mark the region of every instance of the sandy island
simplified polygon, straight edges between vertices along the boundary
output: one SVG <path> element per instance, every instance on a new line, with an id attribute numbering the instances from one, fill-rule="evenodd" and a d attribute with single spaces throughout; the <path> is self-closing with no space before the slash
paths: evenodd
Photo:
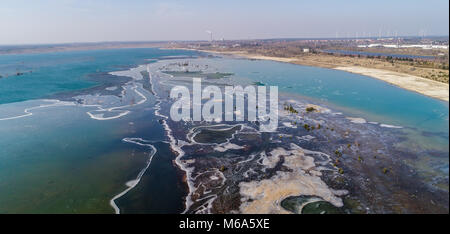
<path id="1" fill-rule="evenodd" d="M 313 66 L 325 67 L 349 72 L 363 75 L 381 80 L 397 86 L 401 88 L 416 92 L 430 97 L 449 102 L 449 84 L 447 84 L 416 76 L 402 73 L 379 69 L 351 66 L 320 66 L 320 64 L 314 64 Z M 234 55 L 244 57 L 250 59 L 267 60 L 311 66 L 311 64 L 303 64 L 303 62 L 296 58 L 291 58 L 275 57 L 252 54 L 242 51 L 223 51 L 197 50 L 202 52 L 224 54 Z"/>

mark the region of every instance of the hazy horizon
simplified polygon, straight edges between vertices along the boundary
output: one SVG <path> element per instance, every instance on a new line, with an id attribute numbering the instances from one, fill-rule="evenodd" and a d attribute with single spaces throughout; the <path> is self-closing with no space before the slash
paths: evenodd
<path id="1" fill-rule="evenodd" d="M 99 42 L 140 42 L 196 40 L 207 40 L 211 37 L 206 31 L 212 31 L 214 40 L 225 39 L 234 40 L 288 38 L 334 38 L 388 36 L 449 36 L 449 2 L 441 0 L 423 1 L 400 1 L 392 2 L 385 0 L 374 2 L 364 2 L 348 0 L 338 2 L 321 0 L 313 1 L 290 1 L 286 0 L 272 1 L 243 1 L 209 2 L 205 0 L 195 0 L 188 3 L 178 0 L 154 1 L 150 2 L 141 0 L 122 1 L 112 0 L 84 0 L 80 1 L 70 0 L 44 0 L 39 2 L 23 0 L 4 0 L 0 9 L 0 45 L 80 43 Z"/>

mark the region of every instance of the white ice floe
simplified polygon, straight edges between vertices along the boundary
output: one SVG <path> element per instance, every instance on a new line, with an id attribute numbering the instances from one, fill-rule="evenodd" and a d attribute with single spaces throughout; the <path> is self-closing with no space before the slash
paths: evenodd
<path id="1" fill-rule="evenodd" d="M 141 84 L 138 84 L 132 81 L 124 85 L 121 94 L 122 97 L 126 97 L 127 92 L 130 97 L 130 92 L 134 92 L 140 99 L 137 103 L 133 95 L 129 101 L 128 99 L 129 104 L 110 107 L 106 107 L 106 105 L 98 104 L 99 103 L 104 103 L 108 98 L 108 96 L 102 96 L 94 98 L 90 95 L 82 96 L 80 98 L 84 99 L 86 103 L 83 103 L 82 106 L 89 107 L 95 107 L 98 109 L 91 111 L 86 112 L 92 119 L 99 120 L 110 120 L 119 118 L 124 116 L 130 113 L 130 111 L 124 109 L 143 104 L 149 99 L 143 94 L 144 90 Z M 143 79 L 141 73 L 146 67 L 141 66 L 125 71 L 111 72 L 110 74 L 118 76 L 127 76 L 137 80 Z M 115 114 L 115 115 L 104 117 L 105 114 Z M 92 103 L 95 99 L 97 103 Z M 139 73 L 139 75 L 136 74 Z M 122 102 L 122 100 L 119 101 Z"/>
<path id="2" fill-rule="evenodd" d="M 127 193 L 137 185 L 140 181 L 142 177 L 150 165 L 154 155 L 156 154 L 157 150 L 154 146 L 141 138 L 124 138 L 123 140 L 124 142 L 136 144 L 141 146 L 148 147 L 152 150 L 151 151 L 147 160 L 145 167 L 140 171 L 135 179 L 127 182 L 126 184 L 127 188 L 123 191 L 115 196 L 110 200 L 110 204 L 113 208 L 114 209 L 116 214 L 120 214 L 120 209 L 115 202 L 117 199 L 121 197 Z"/>
<path id="3" fill-rule="evenodd" d="M 73 102 L 68 102 L 56 100 L 43 99 L 42 101 L 45 102 L 50 102 L 50 104 L 45 104 L 37 106 L 31 107 L 24 109 L 24 114 L 19 115 L 15 116 L 0 118 L 0 121 L 10 120 L 17 119 L 29 116 L 32 116 L 33 114 L 32 110 L 36 110 L 38 109 L 54 107 L 67 106 L 73 106 L 77 105 Z"/>
<path id="4" fill-rule="evenodd" d="M 242 149 L 245 147 L 241 146 L 231 143 L 227 142 L 227 143 L 219 145 L 218 144 L 215 148 L 214 146 L 214 150 L 220 152 L 224 152 L 228 150 L 237 150 Z"/>
<path id="5" fill-rule="evenodd" d="M 272 167 L 278 163 L 280 155 L 284 157 L 283 165 L 293 171 L 279 171 L 272 178 L 259 181 L 242 182 L 239 184 L 242 201 L 240 208 L 240 212 L 245 213 L 290 213 L 281 207 L 281 201 L 290 196 L 298 196 L 303 195 L 316 196 L 338 207 L 343 206 L 342 199 L 338 197 L 349 193 L 345 190 L 334 190 L 328 187 L 320 178 L 322 167 L 316 167 L 316 164 L 324 165 L 330 163 L 330 159 L 328 155 L 320 152 L 310 151 L 303 149 L 297 145 L 292 144 L 289 150 L 280 147 L 271 151 L 269 155 L 262 154 L 263 162 L 268 168 Z M 320 159 L 320 162 L 315 162 L 315 158 Z M 310 157 L 311 153 L 318 157 Z M 274 160 L 269 158 L 274 156 Z"/>
<path id="6" fill-rule="evenodd" d="M 291 122 L 284 122 L 282 123 L 285 127 L 292 128 L 297 128 L 297 126 L 292 124 Z"/>
<path id="7" fill-rule="evenodd" d="M 145 71 L 146 66 L 144 65 L 140 65 L 140 66 L 133 68 L 132 68 L 128 70 L 111 72 L 109 74 L 117 76 L 123 76 L 130 77 L 135 80 L 142 80 L 143 78 L 142 71 Z"/>
<path id="8" fill-rule="evenodd" d="M 346 119 L 350 120 L 350 122 L 358 124 L 364 124 L 368 122 L 365 120 L 366 119 L 355 117 L 346 117 Z"/>
<path id="9" fill-rule="evenodd" d="M 105 88 L 105 90 L 112 91 L 114 91 L 118 89 L 118 87 L 116 86 L 111 86 L 113 87 L 109 87 Z"/>
<path id="10" fill-rule="evenodd" d="M 296 140 L 297 139 L 300 141 L 309 141 L 316 138 L 316 137 L 309 135 L 305 135 L 303 136 L 296 136 Z"/>
<path id="11" fill-rule="evenodd" d="M 404 127 L 400 126 L 386 124 L 380 124 L 380 127 L 389 128 L 393 128 L 400 129 Z"/>

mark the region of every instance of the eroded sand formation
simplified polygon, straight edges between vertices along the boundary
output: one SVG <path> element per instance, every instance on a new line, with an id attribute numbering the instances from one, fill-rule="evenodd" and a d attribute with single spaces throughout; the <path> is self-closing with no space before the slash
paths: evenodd
<path id="1" fill-rule="evenodd" d="M 291 213 L 281 207 L 281 201 L 290 196 L 313 195 L 320 197 L 338 207 L 343 207 L 342 199 L 337 197 L 348 193 L 344 190 L 334 190 L 329 188 L 320 177 L 324 168 L 316 166 L 314 158 L 306 155 L 304 150 L 295 144 L 291 144 L 291 149 L 289 150 L 279 147 L 268 153 L 269 157 L 264 157 L 262 164 L 268 167 L 274 167 L 276 163 L 280 160 L 280 157 L 284 157 L 284 161 L 283 165 L 293 171 L 278 171 L 276 175 L 269 179 L 265 179 L 260 181 L 242 182 L 239 185 L 242 198 L 242 203 L 240 209 L 241 213 L 260 214 L 275 214 Z M 330 160 L 328 157 L 319 164 L 328 164 Z"/>

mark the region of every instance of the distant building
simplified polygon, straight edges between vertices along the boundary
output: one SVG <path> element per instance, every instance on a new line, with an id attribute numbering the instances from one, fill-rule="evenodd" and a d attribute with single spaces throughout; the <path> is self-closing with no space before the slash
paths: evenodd
<path id="1" fill-rule="evenodd" d="M 432 49 L 448 49 L 448 45 L 436 45 L 418 44 L 408 44 L 404 45 L 390 44 L 370 44 L 368 45 L 359 45 L 356 47 L 363 48 L 381 47 L 388 48 L 413 48 Z"/>
<path id="2" fill-rule="evenodd" d="M 310 52 L 309 48 L 303 48 L 303 52 L 305 53 L 309 53 Z"/>

